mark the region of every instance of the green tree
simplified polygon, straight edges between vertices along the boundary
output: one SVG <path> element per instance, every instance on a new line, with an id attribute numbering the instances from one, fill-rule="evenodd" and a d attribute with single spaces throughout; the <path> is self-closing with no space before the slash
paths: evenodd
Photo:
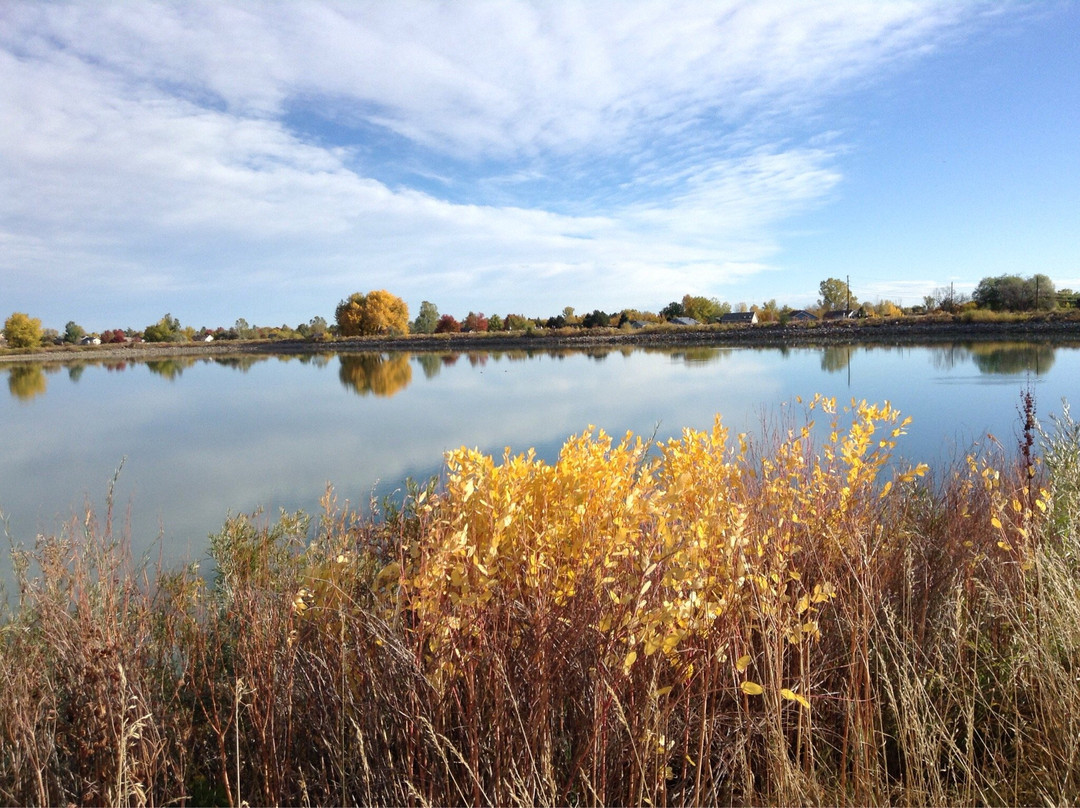
<path id="1" fill-rule="evenodd" d="M 355 293 L 346 300 L 341 301 L 335 311 L 335 319 L 341 336 L 372 335 L 386 333 L 409 333 L 408 307 L 402 299 L 384 290 L 375 290 L 365 294 Z"/>
<path id="2" fill-rule="evenodd" d="M 430 334 L 434 332 L 439 319 L 439 313 L 435 304 L 425 300 L 421 303 L 418 315 L 411 326 L 411 331 L 418 333 Z"/>
<path id="3" fill-rule="evenodd" d="M 73 321 L 69 321 L 65 327 L 64 338 L 64 342 L 70 344 L 77 344 L 85 335 L 85 330 L 79 325 Z"/>
<path id="4" fill-rule="evenodd" d="M 1014 311 L 1047 310 L 1056 308 L 1057 300 L 1053 282 L 1046 275 L 1038 274 L 1026 279 L 1014 274 L 1008 274 L 999 276 L 982 278 L 971 298 L 981 308 L 988 308 L 995 311 Z"/>
<path id="5" fill-rule="evenodd" d="M 856 296 L 851 294 L 849 286 L 845 281 L 835 278 L 829 278 L 822 281 L 819 285 L 820 300 L 818 302 L 818 307 L 827 311 L 854 309 L 859 305 Z"/>
<path id="6" fill-rule="evenodd" d="M 677 317 L 681 317 L 685 315 L 685 311 L 682 303 L 678 301 L 673 301 L 660 310 L 660 316 L 667 321 Z"/>
<path id="7" fill-rule="evenodd" d="M 499 315 L 495 314 L 489 318 L 488 325 L 488 330 L 494 332 L 504 330 L 504 323 L 502 318 Z"/>
<path id="8" fill-rule="evenodd" d="M 41 343 L 42 335 L 41 321 L 37 318 L 31 318 L 27 314 L 19 312 L 13 312 L 5 322 L 3 332 L 8 345 L 15 348 L 29 348 L 36 347 Z"/>
<path id="9" fill-rule="evenodd" d="M 180 322 L 167 312 L 158 322 L 145 328 L 143 334 L 144 340 L 148 342 L 173 342 L 183 340 L 183 334 Z"/>

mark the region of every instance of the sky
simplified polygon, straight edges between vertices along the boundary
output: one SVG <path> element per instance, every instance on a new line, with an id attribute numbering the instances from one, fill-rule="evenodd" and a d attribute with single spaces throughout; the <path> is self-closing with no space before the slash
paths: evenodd
<path id="1" fill-rule="evenodd" d="M 470 311 L 548 317 L 564 310 L 658 310 L 687 293 L 747 304 L 813 305 L 825 277 L 848 278 L 858 299 L 916 304 L 939 287 L 969 293 L 983 276 L 1047 274 L 1059 288 L 1080 286 L 1080 1 L 947 0 L 584 1 L 492 2 L 147 0 L 56 2 L 4 0 L 0 4 L 0 317 L 21 310 L 60 330 L 72 319 L 90 330 L 147 326 L 168 312 L 188 326 L 295 325 L 332 312 L 351 293 L 384 288 L 404 298 L 414 316 L 425 299 L 460 319 Z"/>

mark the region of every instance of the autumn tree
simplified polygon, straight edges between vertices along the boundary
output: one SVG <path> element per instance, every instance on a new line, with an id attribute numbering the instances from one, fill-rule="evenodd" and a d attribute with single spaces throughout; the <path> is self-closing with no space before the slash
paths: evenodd
<path id="1" fill-rule="evenodd" d="M 818 302 L 818 307 L 827 311 L 836 310 L 848 310 L 857 307 L 858 303 L 856 296 L 850 292 L 850 288 L 847 282 L 836 278 L 829 278 L 822 281 L 819 285 L 820 300 Z"/>
<path id="2" fill-rule="evenodd" d="M 488 331 L 489 327 L 489 320 L 482 312 L 478 313 L 470 311 L 462 323 L 462 330 L 468 332 L 475 331 L 477 332 Z"/>
<path id="3" fill-rule="evenodd" d="M 8 345 L 15 348 L 30 348 L 38 346 L 42 339 L 42 327 L 40 319 L 29 317 L 26 313 L 14 312 L 5 322 L 3 332 Z"/>
<path id="4" fill-rule="evenodd" d="M 687 294 L 682 299 L 683 316 L 690 317 L 702 323 L 707 323 L 719 319 L 722 315 L 731 311 L 731 305 L 719 301 L 716 297 L 710 298 L 702 296 L 694 296 Z"/>
<path id="5" fill-rule="evenodd" d="M 461 325 L 451 314 L 444 314 L 437 321 L 434 331 L 436 333 L 457 333 L 461 331 Z"/>
<path id="6" fill-rule="evenodd" d="M 335 317 L 341 336 L 372 335 L 386 333 L 409 333 L 408 308 L 404 301 L 385 290 L 374 290 L 366 294 L 356 293 L 339 303 L 335 311 Z"/>

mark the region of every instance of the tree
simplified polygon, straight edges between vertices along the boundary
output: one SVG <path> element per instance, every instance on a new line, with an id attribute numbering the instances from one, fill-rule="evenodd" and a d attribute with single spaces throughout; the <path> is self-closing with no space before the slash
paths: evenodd
<path id="1" fill-rule="evenodd" d="M 182 337 L 182 329 L 179 321 L 167 312 L 158 322 L 145 328 L 143 334 L 144 340 L 148 342 L 164 342 L 181 341 Z"/>
<path id="2" fill-rule="evenodd" d="M 492 332 L 504 330 L 504 324 L 502 319 L 499 315 L 495 314 L 489 318 L 488 325 L 488 330 Z"/>
<path id="3" fill-rule="evenodd" d="M 681 317 L 685 315 L 683 304 L 677 301 L 673 301 L 660 310 L 660 316 L 667 321 L 677 317 Z"/>
<path id="4" fill-rule="evenodd" d="M 347 336 L 372 335 L 386 333 L 409 333 L 408 307 L 402 299 L 384 290 L 375 290 L 365 294 L 355 293 L 346 300 L 341 301 L 335 311 L 335 318 L 341 335 Z"/>
<path id="5" fill-rule="evenodd" d="M 411 332 L 429 334 L 434 332 L 439 319 L 439 313 L 435 304 L 425 300 L 421 303 L 419 312 L 417 317 L 411 325 Z"/>
<path id="6" fill-rule="evenodd" d="M 64 342 L 70 344 L 78 344 L 85 334 L 85 330 L 74 321 L 70 321 L 65 325 Z"/>
<path id="7" fill-rule="evenodd" d="M 488 331 L 489 327 L 489 320 L 482 312 L 478 313 L 470 311 L 462 324 L 462 330 L 469 332 L 481 332 Z"/>
<path id="8" fill-rule="evenodd" d="M 29 348 L 36 347 L 41 343 L 42 335 L 41 321 L 37 318 L 30 318 L 26 313 L 14 312 L 5 322 L 3 332 L 8 345 L 15 348 Z"/>
<path id="9" fill-rule="evenodd" d="M 850 291 L 849 285 L 845 281 L 834 278 L 829 278 L 819 283 L 819 292 L 821 297 L 818 303 L 818 307 L 827 311 L 852 309 L 858 305 L 857 298 Z"/>
<path id="10" fill-rule="evenodd" d="M 461 331 L 461 325 L 451 314 L 444 314 L 439 319 L 433 333 L 457 333 Z"/>
<path id="11" fill-rule="evenodd" d="M 988 308 L 995 311 L 1013 311 L 1048 310 L 1056 307 L 1057 301 L 1053 282 L 1045 275 L 1037 274 L 1026 280 L 1017 275 L 1006 275 L 982 278 L 971 297 L 980 308 Z"/>
<path id="12" fill-rule="evenodd" d="M 527 330 L 532 325 L 532 321 L 522 315 L 516 314 L 508 314 L 504 320 L 504 329 L 510 331 Z"/>
<path id="13" fill-rule="evenodd" d="M 581 323 L 584 328 L 607 327 L 610 325 L 610 316 L 606 313 L 598 309 L 583 317 Z"/>
<path id="14" fill-rule="evenodd" d="M 691 317 L 702 323 L 707 323 L 719 319 L 722 315 L 731 311 L 731 305 L 723 303 L 716 298 L 707 298 L 703 296 L 693 296 L 688 294 L 683 297 L 682 302 L 683 315 L 674 315 Z"/>

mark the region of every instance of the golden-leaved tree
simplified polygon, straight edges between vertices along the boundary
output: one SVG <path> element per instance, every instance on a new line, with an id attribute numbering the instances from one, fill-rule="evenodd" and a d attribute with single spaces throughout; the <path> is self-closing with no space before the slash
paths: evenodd
<path id="1" fill-rule="evenodd" d="M 341 335 L 348 336 L 371 335 L 385 333 L 408 333 L 408 307 L 402 299 L 384 290 L 374 290 L 366 294 L 354 293 L 346 300 L 340 302 L 335 311 L 335 318 Z"/>

